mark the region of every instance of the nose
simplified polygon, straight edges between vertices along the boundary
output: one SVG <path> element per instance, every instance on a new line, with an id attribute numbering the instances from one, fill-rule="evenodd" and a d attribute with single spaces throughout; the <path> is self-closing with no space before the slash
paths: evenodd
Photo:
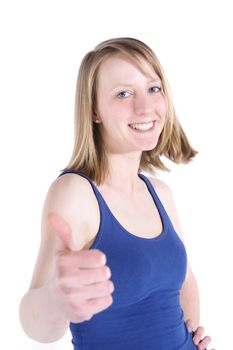
<path id="1" fill-rule="evenodd" d="M 151 96 L 149 96 L 146 94 L 141 94 L 135 97 L 134 105 L 135 113 L 135 114 L 140 116 L 141 115 L 146 115 L 150 114 L 153 110 L 153 104 L 151 98 Z"/>

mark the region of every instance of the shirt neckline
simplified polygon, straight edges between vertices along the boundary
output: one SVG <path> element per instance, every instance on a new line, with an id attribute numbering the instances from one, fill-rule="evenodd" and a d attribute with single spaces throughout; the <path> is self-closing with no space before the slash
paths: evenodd
<path id="1" fill-rule="evenodd" d="M 113 219 L 125 233 L 127 233 L 129 237 L 136 239 L 147 241 L 157 241 L 161 240 L 166 237 L 167 231 L 167 222 L 161 206 L 158 200 L 158 198 L 152 184 L 150 182 L 146 177 L 146 176 L 139 173 L 138 174 L 138 175 L 146 185 L 148 190 L 152 197 L 159 214 L 162 224 L 162 231 L 160 234 L 150 238 L 146 237 L 142 237 L 137 235 L 136 234 L 129 231 L 122 225 L 114 215 L 107 203 L 100 192 L 97 187 L 92 180 L 90 180 L 101 198 L 105 205 L 105 206 Z M 100 204 L 98 198 L 97 199 L 99 207 L 100 213 L 101 214 L 101 209 L 102 209 Z M 102 227 L 102 215 L 99 216 L 101 221 L 99 227 Z"/>

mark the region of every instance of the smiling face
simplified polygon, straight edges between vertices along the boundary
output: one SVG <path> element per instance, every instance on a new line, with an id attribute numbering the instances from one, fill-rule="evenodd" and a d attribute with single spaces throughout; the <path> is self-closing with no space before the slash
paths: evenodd
<path id="1" fill-rule="evenodd" d="M 97 90 L 97 117 L 103 122 L 98 125 L 102 134 L 106 151 L 114 153 L 146 151 L 155 148 L 164 125 L 167 108 L 166 98 L 162 90 L 162 83 L 152 66 L 142 59 L 143 67 L 148 74 L 144 75 L 134 63 L 124 56 L 120 54 L 116 54 L 106 59 L 101 65 L 98 73 Z"/>

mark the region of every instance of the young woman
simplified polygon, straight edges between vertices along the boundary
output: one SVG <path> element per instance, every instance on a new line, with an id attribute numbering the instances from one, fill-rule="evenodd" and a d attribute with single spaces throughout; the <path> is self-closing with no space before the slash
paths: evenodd
<path id="1" fill-rule="evenodd" d="M 81 64 L 77 82 L 75 114 L 75 143 L 71 161 L 49 188 L 42 214 L 42 225 L 41 244 L 34 272 L 29 290 L 22 299 L 20 306 L 20 317 L 23 329 L 32 338 L 41 342 L 52 342 L 62 338 L 69 326 L 72 333 L 72 342 L 75 350 L 142 350 L 182 350 L 205 349 L 211 340 L 209 336 L 203 338 L 204 330 L 199 324 L 199 297 L 197 283 L 188 261 L 174 202 L 170 188 L 154 176 L 145 176 L 144 172 L 155 175 L 156 169 L 167 170 L 161 159 L 162 154 L 177 163 L 187 163 L 198 153 L 192 148 L 176 116 L 168 86 L 163 70 L 155 54 L 145 43 L 132 38 L 115 38 L 101 43 L 85 56 Z"/>

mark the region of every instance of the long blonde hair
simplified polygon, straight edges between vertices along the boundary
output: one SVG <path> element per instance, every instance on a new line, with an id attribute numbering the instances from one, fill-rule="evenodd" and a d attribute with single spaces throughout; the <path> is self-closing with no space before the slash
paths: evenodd
<path id="1" fill-rule="evenodd" d="M 152 67 L 161 80 L 163 92 L 167 99 L 168 104 L 164 127 L 161 133 L 157 144 L 155 148 L 151 150 L 142 152 L 139 168 L 139 171 L 145 171 L 151 174 L 156 174 L 156 169 L 169 170 L 161 160 L 161 156 L 165 156 L 169 159 L 176 163 L 187 163 L 198 153 L 191 146 L 177 118 L 173 104 L 170 89 L 162 67 L 154 52 L 143 42 L 133 38 L 124 37 L 122 38 L 115 38 L 104 41 L 97 45 L 94 50 L 87 53 L 83 59 L 80 66 L 77 81 L 75 103 L 75 132 L 73 152 L 70 160 L 65 169 L 79 171 L 87 175 L 98 185 L 103 183 L 108 171 L 108 165 L 103 142 L 98 124 L 93 122 L 93 117 L 96 113 L 97 107 L 97 85 L 98 71 L 101 64 L 105 59 L 115 54 L 120 53 L 131 59 L 138 68 L 144 72 L 142 65 L 139 58 L 145 59 Z"/>

